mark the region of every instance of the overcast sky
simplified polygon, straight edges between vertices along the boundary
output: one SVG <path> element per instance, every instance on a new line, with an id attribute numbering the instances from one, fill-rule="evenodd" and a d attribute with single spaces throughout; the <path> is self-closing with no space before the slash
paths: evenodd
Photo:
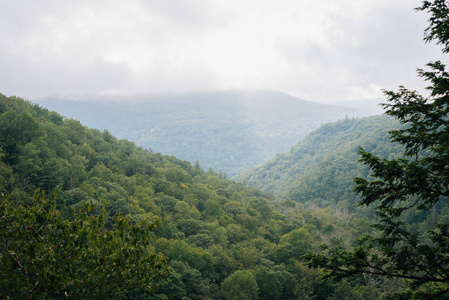
<path id="1" fill-rule="evenodd" d="M 96 94 L 109 94 L 176 93 L 219 90 L 277 90 L 311 101 L 331 103 L 338 101 L 382 99 L 381 88 L 396 90 L 399 84 L 417 90 L 425 85 L 416 75 L 416 69 L 425 65 L 428 61 L 442 58 L 439 47 L 422 42 L 423 34 L 428 16 L 423 12 L 416 12 L 412 9 L 422 2 L 415 0 L 125 0 L 69 0 L 0 0 L 0 93 L 31 99 L 49 96 L 63 97 Z"/>

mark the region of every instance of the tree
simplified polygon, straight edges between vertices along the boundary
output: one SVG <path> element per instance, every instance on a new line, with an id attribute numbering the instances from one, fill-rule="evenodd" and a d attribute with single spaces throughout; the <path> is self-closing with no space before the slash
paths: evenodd
<path id="1" fill-rule="evenodd" d="M 83 209 L 73 212 L 73 216 L 65 220 L 56 208 L 54 198 L 47 199 L 43 193 L 35 193 L 33 199 L 34 203 L 27 207 L 15 204 L 6 193 L 1 193 L 0 198 L 0 298 L 15 299 L 19 297 L 28 299 L 37 298 L 47 299 L 63 297 L 78 298 L 125 298 L 154 293 L 159 287 L 159 280 L 167 271 L 165 258 L 151 250 L 152 232 L 155 225 L 148 222 L 130 225 L 127 219 L 118 214 L 113 230 L 106 229 L 104 211 L 99 212 L 93 205 L 85 204 Z"/>
<path id="2" fill-rule="evenodd" d="M 297 284 L 295 288 L 296 296 L 297 294 L 297 299 L 308 300 L 313 300 L 317 297 L 313 294 L 313 287 L 311 282 L 309 281 L 304 277 L 297 283 Z"/>
<path id="3" fill-rule="evenodd" d="M 181 275 L 182 282 L 183 282 L 188 296 L 192 299 L 203 299 L 207 298 L 210 294 L 210 287 L 207 280 L 204 280 L 201 273 L 197 270 L 188 265 L 190 264 L 179 261 L 171 261 L 170 265 L 177 273 Z"/>
<path id="4" fill-rule="evenodd" d="M 363 300 L 365 299 L 360 296 L 362 295 L 358 295 L 346 280 L 343 280 L 340 284 L 335 290 L 331 297 L 330 296 L 329 300 Z"/>
<path id="5" fill-rule="evenodd" d="M 221 291 L 225 299 L 230 300 L 248 299 L 249 300 L 259 299 L 258 294 L 258 286 L 256 281 L 253 275 L 250 271 L 244 270 L 240 270 L 235 272 L 229 276 L 225 279 L 221 286 Z"/>
<path id="6" fill-rule="evenodd" d="M 267 300 L 273 300 L 280 299 L 283 289 L 282 285 L 278 279 L 277 273 L 273 271 L 266 267 L 262 267 L 257 269 L 255 273 L 255 277 L 259 290 L 260 299 L 262 300 L 266 299 Z"/>
<path id="7" fill-rule="evenodd" d="M 309 231 L 305 228 L 299 228 L 293 230 L 286 234 L 282 236 L 279 243 L 279 247 L 277 252 L 278 260 L 281 261 L 285 261 L 293 257 L 297 259 L 297 260 L 301 260 L 303 255 L 307 253 L 312 247 L 313 239 Z"/>
<path id="8" fill-rule="evenodd" d="M 405 279 L 418 298 L 431 299 L 449 295 L 449 223 L 440 221 L 424 232 L 409 225 L 420 217 L 424 218 L 449 205 L 449 74 L 445 70 L 445 65 L 439 61 L 428 63 L 429 71 L 418 70 L 419 75 L 432 84 L 427 88 L 431 94 L 427 97 L 401 87 L 398 92 L 385 91 L 389 103 L 383 105 L 387 114 L 393 116 L 403 124 L 402 128 L 390 132 L 392 142 L 396 142 L 404 146 L 404 158 L 388 160 L 380 158 L 360 149 L 361 161 L 370 167 L 374 180 L 355 178 L 355 191 L 363 197 L 360 205 L 375 206 L 378 222 L 373 226 L 379 230 L 379 234 L 368 235 L 359 241 L 359 246 L 352 251 L 346 251 L 339 248 L 330 249 L 324 254 L 308 254 L 309 266 L 327 268 L 327 277 L 339 279 L 360 274 L 372 274 L 376 276 Z M 425 32 L 425 42 L 435 41 L 443 47 L 443 53 L 449 53 L 449 3 L 444 0 L 424 1 L 417 10 L 430 12 L 429 25 Z"/>

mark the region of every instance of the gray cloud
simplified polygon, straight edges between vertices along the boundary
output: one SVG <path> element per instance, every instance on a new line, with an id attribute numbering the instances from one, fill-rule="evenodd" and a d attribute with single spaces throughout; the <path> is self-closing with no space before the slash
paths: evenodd
<path id="1" fill-rule="evenodd" d="M 60 62 L 47 60 L 43 61 L 33 61 L 27 60 L 22 57 L 16 57 L 10 56 L 5 59 L 0 54 L 0 89 L 2 93 L 30 98 L 43 97 L 53 95 L 71 95 L 89 93 L 98 93 L 116 91 L 128 88 L 133 80 L 133 73 L 126 65 L 98 60 L 88 64 L 75 64 L 69 65 Z"/>
<path id="2" fill-rule="evenodd" d="M 201 91 L 219 89 L 268 89 L 284 91 L 308 100 L 326 102 L 341 100 L 360 100 L 380 97 L 380 88 L 394 89 L 402 83 L 412 88 L 424 86 L 414 72 L 429 60 L 442 58 L 438 47 L 423 44 L 422 38 L 427 16 L 412 10 L 421 2 L 377 0 L 352 1 L 348 0 L 288 0 L 276 2 L 265 0 L 224 1 L 212 0 L 187 1 L 126 0 L 82 0 L 68 1 L 46 0 L 39 1 L 8 0 L 0 2 L 0 92 L 31 98 L 53 95 L 71 95 L 91 93 L 116 93 L 127 94 Z"/>
<path id="3" fill-rule="evenodd" d="M 139 5 L 150 13 L 164 18 L 173 26 L 177 29 L 184 31 L 188 30 L 197 31 L 206 31 L 215 28 L 225 26 L 232 22 L 235 18 L 234 14 L 221 12 L 216 10 L 213 4 L 213 1 L 205 0 L 196 1 L 184 0 L 161 1 L 157 0 L 140 0 Z"/>
<path id="4" fill-rule="evenodd" d="M 323 101 L 332 96 L 349 99 L 357 97 L 357 89 L 361 92 L 360 97 L 379 88 L 396 89 L 399 85 L 408 83 L 412 88 L 422 88 L 423 84 L 416 76 L 416 68 L 425 66 L 429 59 L 442 59 L 439 49 L 430 45 L 425 45 L 422 39 L 426 17 L 413 11 L 411 4 L 407 6 L 400 3 L 381 3 L 365 14 L 362 22 L 356 18 L 337 19 L 333 23 L 335 34 L 327 34 L 329 46 L 325 47 L 312 41 L 307 44 L 300 40 L 285 40 L 278 44 L 279 51 L 291 65 L 295 65 L 299 68 L 305 65 L 307 74 L 297 76 L 314 76 L 315 81 L 310 85 L 309 80 L 301 83 L 303 89 Z M 323 82 L 330 85 L 333 95 L 325 91 L 320 94 L 313 91 L 321 88 Z"/>

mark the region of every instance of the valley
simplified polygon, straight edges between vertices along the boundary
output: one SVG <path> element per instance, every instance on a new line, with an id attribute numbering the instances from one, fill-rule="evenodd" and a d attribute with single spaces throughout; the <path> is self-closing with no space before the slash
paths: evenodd
<path id="1" fill-rule="evenodd" d="M 83 125 L 101 130 L 105 129 L 118 138 L 132 141 L 143 148 L 169 155 L 194 163 L 198 161 L 203 169 L 211 169 L 224 172 L 231 177 L 254 166 L 261 164 L 277 153 L 286 151 L 309 133 L 323 124 L 346 118 L 361 117 L 380 113 L 381 109 L 343 107 L 320 104 L 302 100 L 279 92 L 224 92 L 170 95 L 152 95 L 131 97 L 124 99 L 110 97 L 76 100 L 43 99 L 36 101 L 45 107 L 57 111 L 67 117 L 79 120 Z"/>

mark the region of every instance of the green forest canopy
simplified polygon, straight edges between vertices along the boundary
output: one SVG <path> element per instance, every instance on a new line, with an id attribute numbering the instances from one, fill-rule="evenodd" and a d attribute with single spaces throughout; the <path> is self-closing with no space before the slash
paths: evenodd
<path id="1" fill-rule="evenodd" d="M 383 295 L 397 292 L 405 283 L 392 282 L 388 279 L 358 277 L 341 283 L 328 282 L 321 279 L 321 271 L 308 269 L 304 264 L 303 255 L 310 251 L 317 252 L 322 243 L 349 250 L 356 245 L 356 239 L 376 230 L 370 227 L 372 212 L 360 209 L 347 212 L 337 205 L 325 205 L 308 209 L 289 199 L 281 200 L 268 193 L 225 179 L 223 174 L 210 170 L 205 172 L 196 165 L 168 156 L 149 152 L 125 140 L 118 140 L 107 131 L 88 129 L 79 123 L 19 98 L 0 95 L 0 139 L 1 151 L 0 174 L 5 189 L 15 208 L 26 207 L 37 201 L 32 192 L 37 188 L 50 195 L 57 191 L 55 204 L 62 221 L 73 221 L 73 210 L 84 209 L 84 202 L 104 208 L 104 230 L 114 230 L 117 213 L 124 215 L 132 227 L 142 222 L 159 223 L 153 230 L 155 237 L 148 250 L 163 254 L 168 261 L 169 273 L 155 286 L 160 288 L 151 299 L 188 299 L 230 297 L 239 289 L 230 284 L 240 275 L 257 284 L 251 295 L 256 299 L 335 299 L 344 292 L 354 299 L 377 299 Z M 410 226 L 425 231 L 428 227 L 427 220 L 419 217 L 411 220 Z M 336 124 L 356 124 L 359 120 L 347 120 Z M 438 209 L 435 218 L 439 221 L 445 214 Z M 139 298 L 138 289 L 128 297 Z"/>
<path id="2" fill-rule="evenodd" d="M 318 205 L 324 207 L 338 203 L 354 209 L 358 200 L 357 196 L 353 191 L 354 186 L 353 181 L 354 176 L 366 177 L 369 172 L 368 168 L 359 162 L 358 147 L 362 146 L 369 151 L 381 156 L 391 158 L 401 156 L 402 147 L 397 144 L 390 144 L 388 131 L 398 127 L 399 123 L 389 116 L 380 115 L 371 117 L 356 119 L 347 118 L 334 123 L 325 124 L 310 134 L 287 152 L 278 154 L 264 164 L 247 171 L 236 177 L 237 180 L 272 193 L 281 198 L 289 198 L 295 201 L 312 205 Z"/>
<path id="3" fill-rule="evenodd" d="M 161 288 L 153 295 L 152 299 L 188 299 L 232 297 L 235 287 L 231 284 L 238 273 L 254 279 L 257 285 L 251 295 L 256 299 L 295 299 L 300 296 L 326 300 L 340 286 L 320 280 L 320 271 L 309 270 L 304 264 L 302 256 L 324 241 L 330 241 L 347 247 L 368 228 L 366 217 L 359 215 L 340 215 L 326 209 L 309 210 L 290 200 L 278 200 L 271 194 L 225 179 L 223 174 L 212 171 L 203 171 L 199 167 L 173 157 L 149 152 L 126 140 L 118 140 L 107 131 L 88 129 L 75 120 L 65 118 L 56 113 L 19 98 L 0 95 L 0 179 L 3 183 L 3 192 L 10 199 L 12 208 L 24 213 L 40 199 L 32 195 L 37 188 L 47 195 L 58 194 L 54 202 L 59 224 L 76 220 L 73 210 L 82 213 L 86 202 L 99 208 L 104 207 L 104 225 L 98 226 L 98 230 L 116 230 L 117 214 L 123 215 L 131 227 L 143 222 L 158 223 L 148 251 L 164 255 L 168 262 L 169 274 L 155 283 Z M 350 283 L 353 288 L 352 293 L 362 299 L 362 290 L 367 289 L 374 295 L 379 294 L 375 288 L 367 286 L 363 281 L 355 280 Z M 2 268 L 2 272 L 20 272 L 1 247 L 1 261 L 14 269 Z M 9 273 L 2 273 L 2 285 L 10 287 L 1 291 L 13 291 L 12 286 L 20 281 L 6 282 Z M 389 282 L 382 282 L 382 288 L 388 290 Z M 138 298 L 140 294 L 136 292 L 128 297 Z M 53 201 L 51 196 L 44 201 Z M 19 226 L 19 230 L 27 230 Z"/>

